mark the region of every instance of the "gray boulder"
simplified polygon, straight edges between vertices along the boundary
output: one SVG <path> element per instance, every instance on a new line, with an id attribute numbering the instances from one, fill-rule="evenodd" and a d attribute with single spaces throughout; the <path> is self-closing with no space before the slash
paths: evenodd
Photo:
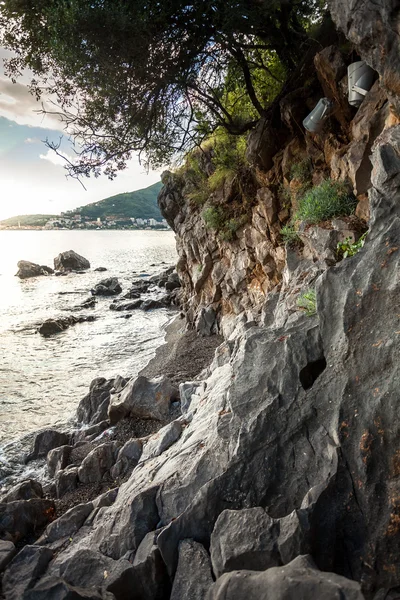
<path id="1" fill-rule="evenodd" d="M 0 540 L 0 572 L 3 571 L 8 564 L 16 554 L 16 549 L 13 543 L 9 541 Z"/>
<path id="2" fill-rule="evenodd" d="M 85 483 L 89 483 L 98 482 L 102 480 L 104 476 L 111 468 L 115 462 L 118 451 L 118 446 L 116 442 L 107 442 L 96 447 L 86 456 L 78 470 L 78 477 L 80 482 Z"/>
<path id="3" fill-rule="evenodd" d="M 1 500 L 1 502 L 11 502 L 21 500 L 28 500 L 32 498 L 43 498 L 43 492 L 42 485 L 38 482 L 32 479 L 28 479 L 14 486 Z"/>
<path id="4" fill-rule="evenodd" d="M 196 330 L 202 337 L 207 337 L 214 334 L 218 332 L 217 316 L 215 310 L 211 306 L 200 309 L 195 325 Z"/>
<path id="5" fill-rule="evenodd" d="M 90 268 L 90 262 L 85 258 L 74 251 L 70 250 L 60 253 L 54 260 L 54 266 L 55 270 L 62 272 L 73 271 L 77 270 L 78 271 L 85 270 Z"/>
<path id="6" fill-rule="evenodd" d="M 22 260 L 18 262 L 17 267 L 18 265 L 18 270 L 16 276 L 21 279 L 25 279 L 33 277 L 41 276 L 42 275 L 46 276 L 55 272 L 49 267 L 43 265 L 39 265 L 31 262 Z"/>
<path id="7" fill-rule="evenodd" d="M 50 336 L 65 330 L 71 326 L 79 323 L 90 322 L 94 322 L 97 318 L 95 315 L 77 316 L 72 315 L 67 317 L 62 317 L 55 319 L 52 318 L 45 321 L 37 328 L 37 332 L 46 337 Z"/>
<path id="8" fill-rule="evenodd" d="M 140 376 L 135 379 L 131 379 L 121 392 L 112 396 L 108 412 L 110 421 L 113 424 L 126 416 L 142 418 L 150 418 L 162 421 L 167 419 L 169 415 L 169 409 L 171 402 L 178 397 L 178 390 L 170 381 L 167 377 L 163 376 L 149 380 L 144 376 Z"/>
<path id="9" fill-rule="evenodd" d="M 26 545 L 13 560 L 8 567 L 3 578 L 3 593 L 6 600 L 20 600 L 25 597 L 25 592 L 34 587 L 35 583 L 44 573 L 53 557 L 53 551 L 48 548 L 31 545 Z"/>
<path id="10" fill-rule="evenodd" d="M 279 529 L 278 524 L 260 507 L 236 511 L 230 510 L 223 511 L 217 520 L 211 538 L 211 557 L 214 573 L 219 578 L 223 573 L 239 569 L 245 569 L 257 571 L 262 571 L 281 564 L 277 544 Z"/>
<path id="11" fill-rule="evenodd" d="M 50 500 L 32 498 L 29 500 L 22 500 L 0 504 L 0 539 L 11 539 L 14 543 L 24 538 L 29 534 L 32 534 L 44 527 L 53 516 L 55 511 L 54 502 Z"/>
<path id="12" fill-rule="evenodd" d="M 110 306 L 110 310 L 119 311 L 127 311 L 134 310 L 140 308 L 143 303 L 143 301 L 139 299 L 137 299 L 131 302 L 120 303 L 116 304 L 117 303 L 112 303 Z"/>
<path id="13" fill-rule="evenodd" d="M 119 283 L 118 279 L 116 277 L 112 277 L 103 280 L 98 283 L 90 292 L 95 296 L 111 296 L 120 294 L 122 292 L 122 288 Z"/>
<path id="14" fill-rule="evenodd" d="M 123 447 L 119 450 L 116 462 L 110 470 L 111 477 L 115 479 L 124 475 L 134 468 L 138 463 L 142 453 L 142 442 L 136 439 L 132 439 L 125 443 Z"/>
<path id="15" fill-rule="evenodd" d="M 179 557 L 177 569 L 174 579 L 170 600 L 205 600 L 208 591 L 214 582 L 212 577 L 210 557 L 202 545 L 192 540 L 182 540 L 179 545 Z"/>
<path id="16" fill-rule="evenodd" d="M 55 486 L 56 494 L 57 498 L 61 498 L 67 493 L 72 491 L 76 489 L 78 485 L 78 467 L 70 467 L 70 468 L 58 471 L 55 477 Z"/>
<path id="17" fill-rule="evenodd" d="M 259 573 L 251 571 L 239 571 L 221 576 L 210 590 L 206 600 L 267 600 L 314 600 L 318 599 L 329 600 L 365 600 L 359 583 L 333 573 L 322 572 L 317 569 L 310 556 L 300 556 L 284 567 L 275 567 Z"/>
<path id="18" fill-rule="evenodd" d="M 144 447 L 140 461 L 142 462 L 160 455 L 179 439 L 182 432 L 182 423 L 176 420 L 170 423 L 161 429 L 148 440 Z"/>
<path id="19" fill-rule="evenodd" d="M 65 582 L 72 586 L 93 589 L 97 589 L 103 592 L 113 592 L 118 600 L 131 600 L 132 596 L 131 590 L 133 589 L 133 569 L 131 564 L 126 560 L 116 561 L 90 549 L 83 549 L 77 551 L 70 560 L 67 560 L 60 565 L 60 575 Z"/>
<path id="20" fill-rule="evenodd" d="M 68 464 L 72 449 L 72 446 L 68 445 L 63 446 L 59 447 L 52 450 L 47 454 L 47 465 L 49 474 L 52 478 L 59 471 L 65 468 Z"/>
<path id="21" fill-rule="evenodd" d="M 60 517 L 48 525 L 42 536 L 35 542 L 39 545 L 46 545 L 61 539 L 72 536 L 81 528 L 85 521 L 92 511 L 94 507 L 93 503 L 89 502 L 90 503 L 80 504 L 73 507 L 66 512 Z"/>
<path id="22" fill-rule="evenodd" d="M 115 379 L 106 380 L 105 378 L 95 378 L 90 385 L 89 392 L 80 402 L 77 409 L 77 419 L 79 423 L 95 425 L 95 424 L 99 424 L 107 419 L 108 415 L 108 409 L 110 401 L 110 392 L 114 385 Z"/>
<path id="23" fill-rule="evenodd" d="M 38 433 L 35 437 L 32 452 L 25 458 L 25 463 L 38 458 L 46 457 L 49 451 L 55 448 L 69 444 L 70 437 L 68 434 L 52 429 L 48 429 Z"/>
<path id="24" fill-rule="evenodd" d="M 154 309 L 162 308 L 165 306 L 160 300 L 152 299 L 146 299 L 141 305 L 141 309 L 145 311 L 146 311 Z"/>
<path id="25" fill-rule="evenodd" d="M 169 597 L 171 586 L 167 570 L 156 543 L 157 534 L 154 531 L 147 534 L 139 545 L 133 562 L 135 581 L 135 589 L 138 600 L 162 600 Z"/>
<path id="26" fill-rule="evenodd" d="M 71 586 L 58 577 L 51 576 L 45 578 L 33 589 L 26 592 L 22 600 L 115 600 L 115 596 L 110 593 L 102 593 L 92 589 L 85 589 L 81 587 L 77 587 Z"/>

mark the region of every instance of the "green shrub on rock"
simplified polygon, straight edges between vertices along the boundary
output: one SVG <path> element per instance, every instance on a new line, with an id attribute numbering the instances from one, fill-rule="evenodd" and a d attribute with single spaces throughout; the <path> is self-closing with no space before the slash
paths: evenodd
<path id="1" fill-rule="evenodd" d="M 300 201 L 298 210 L 295 217 L 300 220 L 306 221 L 310 224 L 314 224 L 340 216 L 352 214 L 356 208 L 357 202 L 355 197 L 344 182 L 339 182 L 327 179 L 318 186 L 313 188 L 306 193 Z"/>
<path id="2" fill-rule="evenodd" d="M 283 241 L 290 246 L 292 246 L 301 241 L 300 240 L 299 234 L 294 225 L 290 224 L 283 226 L 280 232 L 282 237 Z"/>
<path id="3" fill-rule="evenodd" d="M 299 296 L 297 301 L 297 305 L 300 309 L 304 310 L 307 316 L 312 316 L 316 314 L 316 294 L 315 290 L 308 290 Z"/>

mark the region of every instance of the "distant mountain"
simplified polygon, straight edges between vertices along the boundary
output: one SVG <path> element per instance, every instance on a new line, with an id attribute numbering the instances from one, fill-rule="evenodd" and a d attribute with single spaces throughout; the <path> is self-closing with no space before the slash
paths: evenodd
<path id="1" fill-rule="evenodd" d="M 55 219 L 59 215 L 45 215 L 40 214 L 36 215 L 21 215 L 13 217 L 0 221 L 0 226 L 5 227 L 19 227 L 17 226 L 25 227 L 29 226 L 40 227 L 44 226 L 49 219 Z"/>
<path id="2" fill-rule="evenodd" d="M 82 207 L 69 211 L 68 214 L 75 214 L 79 213 L 83 217 L 87 217 L 91 220 L 95 220 L 100 217 L 115 216 L 122 220 L 131 218 L 154 219 L 161 221 L 163 217 L 160 212 L 157 202 L 157 197 L 162 185 L 161 181 L 146 188 L 132 192 L 122 193 Z M 49 219 L 57 219 L 60 215 L 40 215 L 21 215 L 13 217 L 0 221 L 0 227 L 27 227 L 32 226 L 43 227 Z"/>
<path id="3" fill-rule="evenodd" d="M 80 213 L 83 217 L 87 216 L 92 220 L 109 216 L 113 216 L 131 218 L 138 218 L 147 219 L 152 218 L 161 221 L 163 217 L 160 212 L 157 202 L 157 197 L 162 185 L 161 181 L 149 187 L 132 192 L 119 194 L 85 206 L 77 208 L 76 210 L 71 212 Z"/>

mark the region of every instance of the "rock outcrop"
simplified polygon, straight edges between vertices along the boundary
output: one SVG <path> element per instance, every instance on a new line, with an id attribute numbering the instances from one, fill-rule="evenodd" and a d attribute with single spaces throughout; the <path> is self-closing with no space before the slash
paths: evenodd
<path id="1" fill-rule="evenodd" d="M 83 316 L 76 316 L 72 315 L 67 317 L 51 318 L 46 320 L 37 328 L 37 332 L 46 337 L 59 333 L 67 329 L 71 326 L 79 323 L 90 322 L 95 321 L 97 317 L 93 315 Z"/>
<path id="2" fill-rule="evenodd" d="M 337 47 L 322 50 L 315 60 L 323 93 L 331 94 L 340 110 L 333 116 L 330 130 L 314 136 L 296 133 L 295 123 L 307 109 L 305 90 L 282 102 L 280 135 L 269 141 L 265 122 L 261 122 L 250 144 L 256 162 L 259 149 L 266 145 L 256 169 L 256 188 L 247 221 L 229 241 L 206 229 L 201 210 L 192 204 L 185 187 L 189 183 L 177 175 L 165 174 L 161 208 L 178 235 L 180 295 L 190 323 L 206 336 L 222 328 L 226 336 L 211 364 L 195 381 L 181 382 L 179 393 L 167 378 L 95 379 L 78 409 L 79 420 L 91 426 L 61 440 L 57 451 L 51 434 L 35 444 L 36 457 L 46 452 L 59 498 L 65 492 L 118 479 L 98 497 L 81 502 L 48 524 L 43 517 L 35 542 L 12 559 L 13 546 L 0 547 L 8 565 L 4 575 L 4 593 L 12 594 L 8 581 L 28 599 L 45 597 L 128 599 L 132 593 L 141 599 L 275 600 L 339 598 L 351 600 L 394 600 L 400 592 L 400 125 L 391 125 L 387 93 L 378 81 L 355 114 L 345 104 L 345 61 Z M 300 181 L 290 175 L 293 160 L 311 157 L 314 169 L 309 173 L 315 184 L 326 176 L 350 180 L 369 229 L 363 246 L 347 258 L 337 253 L 337 243 L 349 237 L 355 243 L 367 225 L 351 218 L 299 228 L 300 243 L 294 249 L 280 244 L 280 230 L 294 206 L 284 208 L 276 182 L 291 187 L 293 205 Z M 40 498 L 0 503 L 0 536 L 4 541 L 19 542 L 33 533 L 27 505 L 43 510 L 46 501 Z M 384 13 L 391 4 L 350 3 L 359 18 L 369 10 L 378 16 L 367 32 L 387 24 L 393 29 L 397 12 Z M 112 437 L 122 421 L 157 423 L 156 428 L 120 441 Z M 358 31 L 360 53 L 370 40 L 338 0 L 332 0 L 334 17 Z M 379 40 L 368 51 L 378 72 L 386 67 L 383 44 L 378 61 Z M 236 183 L 228 181 L 218 193 L 229 199 Z M 23 532 L 14 530 L 17 514 L 25 511 Z M 310 306 L 298 302 L 306 291 Z"/>
<path id="3" fill-rule="evenodd" d="M 27 261 L 22 260 L 17 263 L 18 269 L 16 276 L 21 279 L 25 279 L 39 276 L 43 275 L 46 276 L 54 273 L 53 269 L 47 266 L 41 265 Z"/>
<path id="4" fill-rule="evenodd" d="M 90 268 L 90 262 L 84 257 L 72 250 L 71 250 L 60 253 L 57 257 L 54 258 L 54 267 L 56 271 L 62 272 L 75 271 L 79 271 L 86 270 Z"/>

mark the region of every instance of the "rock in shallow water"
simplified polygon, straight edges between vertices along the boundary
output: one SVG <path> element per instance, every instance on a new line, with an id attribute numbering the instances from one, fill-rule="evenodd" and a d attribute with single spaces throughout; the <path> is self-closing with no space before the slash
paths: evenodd
<path id="1" fill-rule="evenodd" d="M 46 276 L 55 272 L 49 267 L 43 265 L 39 265 L 31 262 L 22 260 L 18 262 L 17 267 L 18 265 L 18 270 L 16 274 L 20 279 L 25 279 L 33 277 L 41 276 L 42 275 Z"/>
<path id="2" fill-rule="evenodd" d="M 65 330 L 69 327 L 78 323 L 91 322 L 95 321 L 97 317 L 93 315 L 85 316 L 81 316 L 77 317 L 72 315 L 68 317 L 63 317 L 55 319 L 49 319 L 45 321 L 38 327 L 37 332 L 46 337 L 50 336 Z"/>
<path id="3" fill-rule="evenodd" d="M 116 277 L 112 277 L 103 280 L 98 283 L 90 292 L 95 296 L 111 296 L 120 294 L 122 292 L 122 288 L 119 283 L 118 279 Z"/>
<path id="4" fill-rule="evenodd" d="M 75 270 L 79 271 L 81 270 L 85 270 L 90 268 L 90 262 L 85 258 L 74 251 L 71 250 L 60 253 L 54 260 L 54 267 L 56 271 L 65 272 Z"/>

